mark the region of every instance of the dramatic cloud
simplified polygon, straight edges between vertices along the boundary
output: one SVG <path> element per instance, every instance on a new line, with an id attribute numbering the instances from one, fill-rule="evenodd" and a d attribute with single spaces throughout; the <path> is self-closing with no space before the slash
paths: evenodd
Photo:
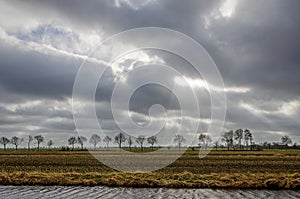
<path id="1" fill-rule="evenodd" d="M 124 89 L 135 88 L 137 82 L 150 76 L 169 82 L 189 101 L 188 86 L 194 89 L 201 111 L 201 119 L 192 116 L 193 107 L 189 107 L 188 114 L 181 118 L 180 105 L 173 91 L 158 85 L 146 85 L 136 90 L 125 110 L 123 99 L 117 99 L 116 103 L 121 107 L 116 113 L 121 117 L 129 117 L 139 126 L 146 126 L 152 122 L 165 121 L 164 131 L 177 132 L 183 119 L 187 135 L 190 129 L 189 122 L 199 121 L 200 125 L 199 131 L 205 131 L 210 123 L 211 111 L 210 91 L 218 92 L 225 91 L 227 98 L 227 115 L 223 131 L 240 128 L 248 128 L 253 132 L 255 142 L 271 141 L 280 141 L 281 135 L 290 135 L 294 142 L 300 142 L 299 135 L 300 124 L 298 120 L 300 113 L 300 65 L 299 50 L 300 14 L 298 10 L 300 2 L 293 0 L 252 1 L 248 0 L 168 0 L 162 1 L 154 0 L 140 1 L 130 0 L 78 1 L 20 1 L 9 0 L 0 2 L 0 134 L 7 137 L 20 136 L 26 140 L 29 135 L 43 134 L 47 140 L 52 139 L 57 146 L 67 145 L 67 138 L 72 135 L 77 135 L 72 110 L 72 92 L 76 75 L 82 63 L 86 61 L 104 69 L 108 60 L 126 46 L 135 45 L 135 41 L 128 40 L 113 46 L 107 45 L 99 52 L 90 54 L 99 43 L 112 35 L 132 28 L 147 27 L 159 27 L 172 29 L 184 33 L 203 45 L 217 65 L 225 84 L 225 89 L 216 86 L 196 73 L 195 69 L 183 58 L 168 52 L 152 49 L 145 49 L 129 53 L 114 62 L 105 72 L 99 81 L 94 103 L 88 100 L 84 100 L 86 96 L 82 93 L 83 103 L 73 105 L 86 119 L 84 130 L 86 137 L 96 132 L 89 118 L 89 111 L 95 106 L 97 117 L 106 134 L 113 136 L 121 130 L 114 121 L 111 109 L 111 101 L 114 88 L 117 82 L 121 81 Z M 169 65 L 181 73 L 184 78 L 162 74 L 150 68 L 155 65 Z M 145 64 L 149 66 L 149 71 L 137 76 L 125 76 Z M 86 78 L 86 87 L 95 75 L 92 71 Z M 164 110 L 154 111 L 156 103 L 162 105 Z M 138 134 L 131 125 L 125 124 L 133 134 Z M 189 54 L 197 55 L 196 51 Z M 169 42 L 162 39 L 160 42 Z"/>

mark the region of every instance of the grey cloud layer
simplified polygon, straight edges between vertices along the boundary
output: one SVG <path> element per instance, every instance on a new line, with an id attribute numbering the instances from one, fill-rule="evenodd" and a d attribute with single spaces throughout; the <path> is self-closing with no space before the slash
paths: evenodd
<path id="1" fill-rule="evenodd" d="M 299 1 L 291 0 L 281 1 L 277 0 L 261 1 L 242 0 L 237 2 L 231 17 L 222 17 L 219 8 L 227 1 L 201 1 L 195 0 L 183 1 L 179 0 L 155 1 L 145 5 L 133 7 L 124 1 L 90 1 L 86 3 L 79 1 L 2 1 L 0 8 L 0 86 L 1 97 L 0 104 L 0 127 L 1 135 L 10 136 L 43 133 L 48 136 L 65 138 L 74 132 L 70 100 L 76 74 L 85 54 L 101 40 L 115 33 L 132 28 L 151 26 L 170 28 L 185 33 L 203 45 L 217 64 L 227 87 L 248 87 L 251 91 L 243 93 L 228 93 L 228 105 L 225 129 L 250 128 L 256 133 L 255 138 L 257 142 L 268 138 L 273 141 L 280 140 L 280 135 L 287 134 L 291 135 L 295 141 L 300 141 L 299 136 L 300 123 L 296 120 L 300 115 L 300 82 L 299 35 L 300 29 L 298 9 L 300 5 Z M 132 100 L 131 109 L 137 113 L 148 114 L 148 108 L 154 103 L 160 102 L 172 110 L 177 110 L 176 100 L 164 91 L 153 87 L 139 91 Z M 112 89 L 114 85 L 114 73 L 108 70 L 106 77 L 101 80 L 96 96 L 99 120 L 106 124 L 105 128 L 112 132 L 117 132 L 117 128 L 112 119 L 109 103 Z M 187 63 L 179 59 L 172 59 L 171 55 L 155 52 L 162 59 L 171 65 L 180 65 L 187 75 L 194 76 Z M 202 90 L 198 88 L 198 97 L 206 119 L 210 117 L 210 110 L 206 108 L 210 97 Z M 33 45 L 51 47 L 50 50 L 41 50 Z M 8 36 L 20 42 L 14 43 L 7 39 Z M 58 145 L 67 144 L 57 139 Z M 41 101 L 35 105 L 29 104 L 33 101 Z M 23 103 L 29 103 L 26 108 Z"/>

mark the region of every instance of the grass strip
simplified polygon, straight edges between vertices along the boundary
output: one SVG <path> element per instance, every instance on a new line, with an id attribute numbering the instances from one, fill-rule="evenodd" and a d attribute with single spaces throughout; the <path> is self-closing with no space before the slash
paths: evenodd
<path id="1" fill-rule="evenodd" d="M 33 172 L 15 172 L 11 173 L 7 172 L 0 172 L 0 185 L 40 185 L 47 186 L 52 185 L 75 186 L 106 186 L 115 187 L 156 188 L 160 187 L 169 188 L 215 188 L 238 189 L 289 189 L 300 190 L 300 174 L 298 173 L 291 174 L 281 173 L 233 173 L 193 174 L 189 172 L 185 172 L 176 174 L 146 173 L 126 173 L 122 172 L 100 173 L 96 172 L 80 173 L 76 172 L 62 173 L 51 172 L 53 173 Z"/>

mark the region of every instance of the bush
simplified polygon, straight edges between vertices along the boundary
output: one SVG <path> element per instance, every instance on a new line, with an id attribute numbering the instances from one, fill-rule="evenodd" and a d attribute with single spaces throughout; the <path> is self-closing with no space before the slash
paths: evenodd
<path id="1" fill-rule="evenodd" d="M 69 151 L 71 149 L 67 146 L 62 146 L 61 151 Z"/>

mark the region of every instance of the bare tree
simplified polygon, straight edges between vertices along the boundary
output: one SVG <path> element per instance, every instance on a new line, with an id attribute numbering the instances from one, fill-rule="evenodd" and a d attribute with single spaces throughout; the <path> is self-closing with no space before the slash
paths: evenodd
<path id="1" fill-rule="evenodd" d="M 6 145 L 11 141 L 9 139 L 5 137 L 1 137 L 0 139 L 0 143 L 3 145 L 4 149 L 5 151 L 6 149 Z"/>
<path id="2" fill-rule="evenodd" d="M 242 144 L 240 143 L 242 143 L 243 135 L 243 130 L 241 129 L 237 129 L 234 133 L 234 139 L 238 141 L 239 148 L 241 149 L 242 148 Z"/>
<path id="3" fill-rule="evenodd" d="M 251 134 L 250 130 L 246 129 L 244 131 L 244 138 L 246 146 L 247 147 L 249 146 L 249 142 L 250 140 L 251 149 L 252 151 L 252 132 Z"/>
<path id="4" fill-rule="evenodd" d="M 207 148 L 208 144 L 212 142 L 212 140 L 209 135 L 205 134 L 203 134 L 203 133 L 199 135 L 199 140 L 201 144 L 202 142 L 202 146 L 204 146 L 205 150 Z"/>
<path id="5" fill-rule="evenodd" d="M 109 145 L 109 144 L 112 140 L 113 139 L 108 136 L 104 136 L 106 137 L 103 139 L 103 143 L 104 141 L 106 145 L 107 150 Z"/>
<path id="6" fill-rule="evenodd" d="M 147 140 L 148 143 L 151 144 L 151 147 L 153 151 L 153 145 L 157 143 L 157 137 L 155 136 L 150 136 L 152 137 L 148 137 Z"/>
<path id="7" fill-rule="evenodd" d="M 42 135 L 38 135 L 34 137 L 35 140 L 36 138 L 38 146 L 38 151 L 40 148 L 40 142 L 41 144 L 44 140 L 44 137 Z"/>
<path id="8" fill-rule="evenodd" d="M 28 150 L 30 150 L 31 144 L 32 140 L 33 142 L 33 138 L 30 134 L 28 137 Z"/>
<path id="9" fill-rule="evenodd" d="M 219 142 L 220 141 L 215 141 L 214 143 L 216 150 L 218 150 Z"/>
<path id="10" fill-rule="evenodd" d="M 18 148 L 18 146 L 25 140 L 22 138 L 20 138 L 16 136 L 13 136 L 10 142 L 11 142 L 11 144 L 15 145 L 16 151 Z"/>
<path id="11" fill-rule="evenodd" d="M 177 134 L 174 139 L 174 142 L 178 143 L 178 146 L 180 150 L 181 146 L 186 140 L 182 135 Z"/>
<path id="12" fill-rule="evenodd" d="M 271 143 L 266 141 L 263 143 L 263 147 L 266 148 L 271 149 Z"/>
<path id="13" fill-rule="evenodd" d="M 49 140 L 47 143 L 47 145 L 49 148 L 50 149 L 53 144 L 54 144 L 52 140 Z"/>
<path id="14" fill-rule="evenodd" d="M 146 139 L 145 136 L 141 135 L 137 137 L 136 140 L 137 143 L 140 144 L 141 152 L 143 149 L 143 144 Z"/>
<path id="15" fill-rule="evenodd" d="M 127 140 L 130 151 L 131 151 L 131 147 L 133 143 L 133 141 L 131 137 L 130 136 Z"/>
<path id="16" fill-rule="evenodd" d="M 87 138 L 83 136 L 78 136 L 77 141 L 81 146 L 82 151 L 83 149 L 84 142 L 88 141 L 87 140 Z"/>
<path id="17" fill-rule="evenodd" d="M 292 143 L 292 141 L 290 137 L 286 135 L 284 136 L 282 136 L 281 141 L 282 144 L 286 146 L 286 149 L 290 143 L 291 145 Z"/>
<path id="18" fill-rule="evenodd" d="M 126 138 L 124 134 L 120 133 L 119 134 L 115 136 L 114 141 L 115 139 L 115 144 L 116 142 L 121 150 L 122 147 L 122 143 L 126 141 L 127 138 Z"/>
<path id="19" fill-rule="evenodd" d="M 73 136 L 68 139 L 68 144 L 71 145 L 72 145 L 72 149 L 74 150 L 74 146 L 77 141 L 76 137 Z"/>
<path id="20" fill-rule="evenodd" d="M 93 134 L 90 139 L 89 142 L 94 145 L 94 148 L 96 148 L 96 146 L 101 140 L 100 136 L 96 134 Z"/>
<path id="21" fill-rule="evenodd" d="M 222 137 L 222 141 L 226 143 L 228 149 L 228 151 L 231 146 L 232 148 L 233 143 L 233 131 L 228 131 L 230 132 L 225 132 Z"/>

